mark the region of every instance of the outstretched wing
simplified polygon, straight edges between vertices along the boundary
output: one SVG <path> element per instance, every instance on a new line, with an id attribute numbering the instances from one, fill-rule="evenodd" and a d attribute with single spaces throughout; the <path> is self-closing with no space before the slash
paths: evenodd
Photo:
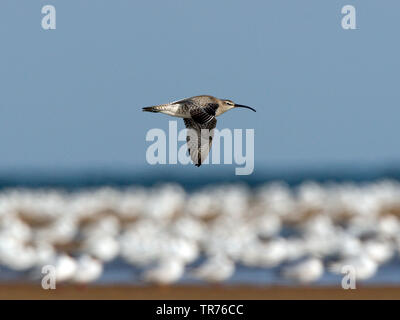
<path id="1" fill-rule="evenodd" d="M 213 117 L 205 123 L 199 123 L 189 118 L 184 118 L 184 122 L 187 129 L 187 139 L 188 150 L 192 160 L 195 165 L 199 167 L 202 163 L 207 157 L 212 144 L 212 141 L 217 120 Z"/>

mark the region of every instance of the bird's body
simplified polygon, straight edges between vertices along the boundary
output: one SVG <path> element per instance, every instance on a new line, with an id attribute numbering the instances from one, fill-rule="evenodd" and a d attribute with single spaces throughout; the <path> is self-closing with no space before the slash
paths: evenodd
<path id="1" fill-rule="evenodd" d="M 76 283 L 86 284 L 94 281 L 100 277 L 103 271 L 103 264 L 99 260 L 95 259 L 88 255 L 82 255 L 77 261 L 77 266 L 75 274 L 72 280 Z"/>
<path id="2" fill-rule="evenodd" d="M 233 108 L 238 107 L 247 108 L 255 111 L 254 109 L 246 106 L 236 104 L 230 100 L 224 100 L 208 95 L 201 95 L 165 104 L 143 108 L 143 111 L 161 113 L 176 117 L 183 118 L 186 128 L 189 129 L 187 139 L 189 153 L 196 166 L 200 166 L 207 156 L 212 145 L 213 133 L 217 122 L 216 117 Z"/>
<path id="3" fill-rule="evenodd" d="M 208 282 L 216 283 L 225 281 L 233 275 L 235 271 L 235 265 L 233 261 L 227 257 L 223 255 L 216 255 L 218 256 L 211 257 L 205 261 L 202 265 L 193 271 L 194 277 L 204 280 Z"/>
<path id="4" fill-rule="evenodd" d="M 303 283 L 310 283 L 315 281 L 319 279 L 323 275 L 324 271 L 324 267 L 322 262 L 320 259 L 313 257 L 301 260 L 287 267 L 282 269 L 282 275 L 284 278 L 292 280 Z"/>
<path id="5" fill-rule="evenodd" d="M 158 112 L 177 117 L 184 118 L 192 118 L 192 112 L 198 109 L 199 111 L 206 107 L 211 105 L 216 108 L 217 108 L 222 100 L 208 95 L 201 95 L 172 102 L 155 106 L 147 107 L 143 108 L 143 111 Z"/>
<path id="6" fill-rule="evenodd" d="M 185 270 L 184 266 L 184 262 L 178 258 L 178 259 L 171 257 L 163 258 L 159 261 L 158 265 L 146 271 L 143 275 L 143 279 L 147 282 L 154 283 L 162 285 L 167 285 L 175 282 L 179 280 L 183 275 Z"/>

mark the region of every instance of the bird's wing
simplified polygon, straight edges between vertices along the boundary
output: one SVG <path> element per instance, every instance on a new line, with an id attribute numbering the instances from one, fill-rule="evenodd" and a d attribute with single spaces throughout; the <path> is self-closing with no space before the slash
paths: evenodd
<path id="1" fill-rule="evenodd" d="M 215 117 L 216 111 L 218 107 L 218 104 L 210 103 L 205 106 L 199 106 L 195 104 L 192 104 L 189 110 L 190 110 L 190 114 L 192 119 L 196 122 L 200 124 L 206 124 L 212 121 Z"/>
<path id="2" fill-rule="evenodd" d="M 214 116 L 208 123 L 201 124 L 189 118 L 184 118 L 185 125 L 188 130 L 186 139 L 189 153 L 194 164 L 199 167 L 202 163 L 207 157 L 210 149 L 211 149 L 212 141 L 217 120 Z"/>

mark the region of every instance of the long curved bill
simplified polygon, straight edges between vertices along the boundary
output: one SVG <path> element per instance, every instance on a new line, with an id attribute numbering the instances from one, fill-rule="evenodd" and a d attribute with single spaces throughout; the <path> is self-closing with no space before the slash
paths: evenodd
<path id="1" fill-rule="evenodd" d="M 235 107 L 246 108 L 251 110 L 255 112 L 257 111 L 255 109 L 248 106 L 237 104 L 235 104 Z"/>

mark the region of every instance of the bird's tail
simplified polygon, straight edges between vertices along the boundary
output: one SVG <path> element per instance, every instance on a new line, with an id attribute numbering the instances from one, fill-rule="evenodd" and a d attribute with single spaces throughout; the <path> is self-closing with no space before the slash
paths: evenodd
<path id="1" fill-rule="evenodd" d="M 142 108 L 143 111 L 150 112 L 159 112 L 162 110 L 157 106 L 149 106 L 151 107 L 146 107 Z"/>
<path id="2" fill-rule="evenodd" d="M 164 105 L 151 106 L 142 108 L 143 111 L 150 112 L 156 112 L 169 111 L 167 110 L 171 109 L 171 104 L 162 104 Z"/>

